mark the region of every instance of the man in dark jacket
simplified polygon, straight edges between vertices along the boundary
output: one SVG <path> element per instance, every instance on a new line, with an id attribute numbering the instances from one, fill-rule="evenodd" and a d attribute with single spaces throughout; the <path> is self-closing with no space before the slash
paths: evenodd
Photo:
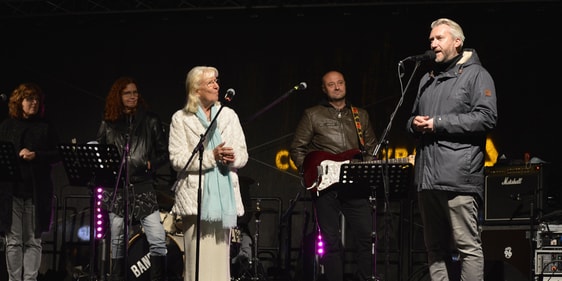
<path id="1" fill-rule="evenodd" d="M 418 141 L 415 159 L 415 182 L 418 192 L 418 201 L 422 220 L 424 224 L 424 237 L 428 255 L 429 270 L 432 280 L 449 280 L 447 269 L 453 255 L 458 253 L 462 265 L 461 280 L 483 281 L 484 259 L 478 225 L 478 214 L 483 198 L 485 152 L 486 134 L 496 126 L 497 115 L 495 86 L 492 77 L 481 65 L 475 49 L 463 49 L 464 35 L 460 25 L 449 19 L 438 19 L 432 23 L 429 38 L 431 49 L 437 54 L 431 71 L 423 76 L 410 118 L 407 123 L 407 129 Z"/>
<path id="2" fill-rule="evenodd" d="M 311 155 L 326 156 L 326 160 L 333 160 L 343 158 L 365 160 L 373 160 L 372 156 L 376 143 L 376 139 L 369 115 L 365 109 L 354 107 L 346 101 L 346 86 L 343 74 L 337 71 L 329 71 L 322 78 L 322 88 L 327 100 L 306 110 L 297 127 L 291 146 L 290 154 L 293 161 L 306 176 L 310 169 L 315 172 L 318 167 L 309 167 L 305 158 L 311 159 Z M 355 186 L 351 188 L 338 184 L 338 179 L 332 184 L 321 188 L 312 189 L 317 221 L 321 233 L 325 243 L 325 252 L 320 261 L 327 280 L 334 281 L 343 281 L 343 251 L 340 232 L 340 213 L 344 215 L 346 223 L 351 227 L 356 249 L 357 273 L 359 280 L 371 280 L 373 274 L 372 237 L 372 210 L 369 200 L 370 186 Z"/>
<path id="3" fill-rule="evenodd" d="M 147 111 L 144 101 L 138 91 L 136 81 L 129 77 L 121 77 L 114 82 L 107 96 L 103 120 L 98 131 L 96 140 L 101 144 L 114 144 L 126 160 L 123 169 L 127 176 L 124 181 L 119 180 L 114 189 L 105 191 L 103 200 L 109 211 L 111 234 L 111 252 L 112 264 L 111 281 L 122 281 L 124 277 L 124 248 L 128 238 L 124 237 L 124 204 L 128 203 L 129 223 L 132 219 L 140 221 L 150 249 L 150 281 L 156 281 L 165 280 L 167 246 L 166 245 L 166 233 L 161 221 L 160 213 L 154 186 L 156 171 L 169 161 L 167 135 L 158 116 L 154 113 Z M 123 200 L 123 182 L 128 185 L 129 202 Z M 128 271 L 127 275 L 134 274 Z"/>

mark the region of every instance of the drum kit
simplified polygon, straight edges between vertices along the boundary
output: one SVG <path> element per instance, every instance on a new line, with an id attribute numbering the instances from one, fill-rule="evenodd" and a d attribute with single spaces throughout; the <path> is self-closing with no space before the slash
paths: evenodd
<path id="1" fill-rule="evenodd" d="M 254 213 L 255 221 L 255 228 L 253 238 L 251 236 L 245 217 L 239 218 L 238 222 L 239 226 L 231 230 L 231 281 L 263 281 L 267 280 L 265 270 L 259 258 L 258 251 L 260 226 L 261 222 L 260 216 L 262 211 L 260 205 L 261 201 L 258 199 L 256 203 L 256 210 L 246 210 L 246 214 Z"/>

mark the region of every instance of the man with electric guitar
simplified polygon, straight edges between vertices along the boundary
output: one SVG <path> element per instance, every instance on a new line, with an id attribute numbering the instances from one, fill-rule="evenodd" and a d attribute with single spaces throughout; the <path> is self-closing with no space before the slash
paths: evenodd
<path id="1" fill-rule="evenodd" d="M 296 129 L 291 146 L 290 154 L 292 159 L 303 175 L 303 183 L 307 189 L 312 190 L 312 197 L 315 209 L 317 222 L 325 244 L 325 252 L 320 259 L 325 279 L 331 281 L 343 281 L 343 257 L 344 251 L 340 235 L 340 224 L 340 214 L 344 215 L 346 223 L 350 228 L 356 250 L 355 257 L 357 264 L 356 280 L 372 280 L 373 274 L 372 251 L 372 211 L 369 199 L 370 191 L 370 186 L 355 186 L 351 187 L 342 185 L 337 179 L 318 181 L 316 176 L 304 176 L 309 174 L 318 175 L 325 175 L 329 174 L 330 165 L 319 166 L 313 163 L 323 160 L 334 160 L 334 168 L 339 167 L 340 162 L 356 159 L 363 161 L 371 161 L 377 141 L 368 112 L 364 109 L 352 106 L 346 99 L 346 86 L 343 74 L 337 71 L 328 71 L 322 78 L 322 89 L 327 98 L 319 104 L 306 109 Z M 311 173 L 308 169 L 314 169 Z"/>

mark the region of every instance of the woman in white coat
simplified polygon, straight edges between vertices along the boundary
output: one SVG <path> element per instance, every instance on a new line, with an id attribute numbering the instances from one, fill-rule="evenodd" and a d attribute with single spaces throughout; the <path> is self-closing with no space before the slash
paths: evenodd
<path id="1" fill-rule="evenodd" d="M 177 178 L 173 188 L 175 195 L 175 201 L 171 212 L 182 217 L 185 255 L 184 281 L 196 280 L 195 272 L 199 273 L 198 280 L 230 281 L 230 232 L 237 224 L 237 217 L 244 214 L 237 171 L 247 163 L 248 155 L 244 133 L 237 115 L 231 108 L 223 107 L 219 101 L 218 71 L 215 67 L 205 66 L 196 66 L 189 71 L 186 78 L 187 101 L 185 107 L 173 114 L 170 128 L 169 149 L 171 166 L 177 173 Z M 200 201 L 200 238 L 197 237 L 198 207 Z M 209 126 L 211 126 L 201 146 L 197 147 Z M 197 261 L 197 240 L 199 240 L 199 256 Z M 200 190 L 201 200 L 197 199 Z M 194 151 L 197 155 L 192 157 Z M 218 117 L 213 121 L 218 112 Z"/>

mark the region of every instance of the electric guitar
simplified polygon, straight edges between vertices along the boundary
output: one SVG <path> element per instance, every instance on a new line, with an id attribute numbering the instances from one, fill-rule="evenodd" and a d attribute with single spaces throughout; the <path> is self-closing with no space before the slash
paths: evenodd
<path id="1" fill-rule="evenodd" d="M 302 183 L 307 190 L 319 192 L 340 181 L 340 176 L 341 166 L 352 162 L 350 161 L 362 153 L 359 149 L 351 149 L 338 154 L 321 151 L 313 151 L 307 154 L 303 162 L 303 166 Z M 396 164 L 402 164 L 411 163 L 413 166 L 413 154 L 408 157 L 392 159 L 388 159 L 389 163 Z M 354 163 L 377 164 L 385 163 L 381 160 L 372 160 L 374 161 L 354 162 Z"/>
<path id="2" fill-rule="evenodd" d="M 303 184 L 306 189 L 316 191 L 320 191 L 339 181 L 340 166 L 349 162 L 356 156 L 360 155 L 361 151 L 358 149 L 351 149 L 338 154 L 321 151 L 312 151 L 307 154 L 303 162 Z"/>

